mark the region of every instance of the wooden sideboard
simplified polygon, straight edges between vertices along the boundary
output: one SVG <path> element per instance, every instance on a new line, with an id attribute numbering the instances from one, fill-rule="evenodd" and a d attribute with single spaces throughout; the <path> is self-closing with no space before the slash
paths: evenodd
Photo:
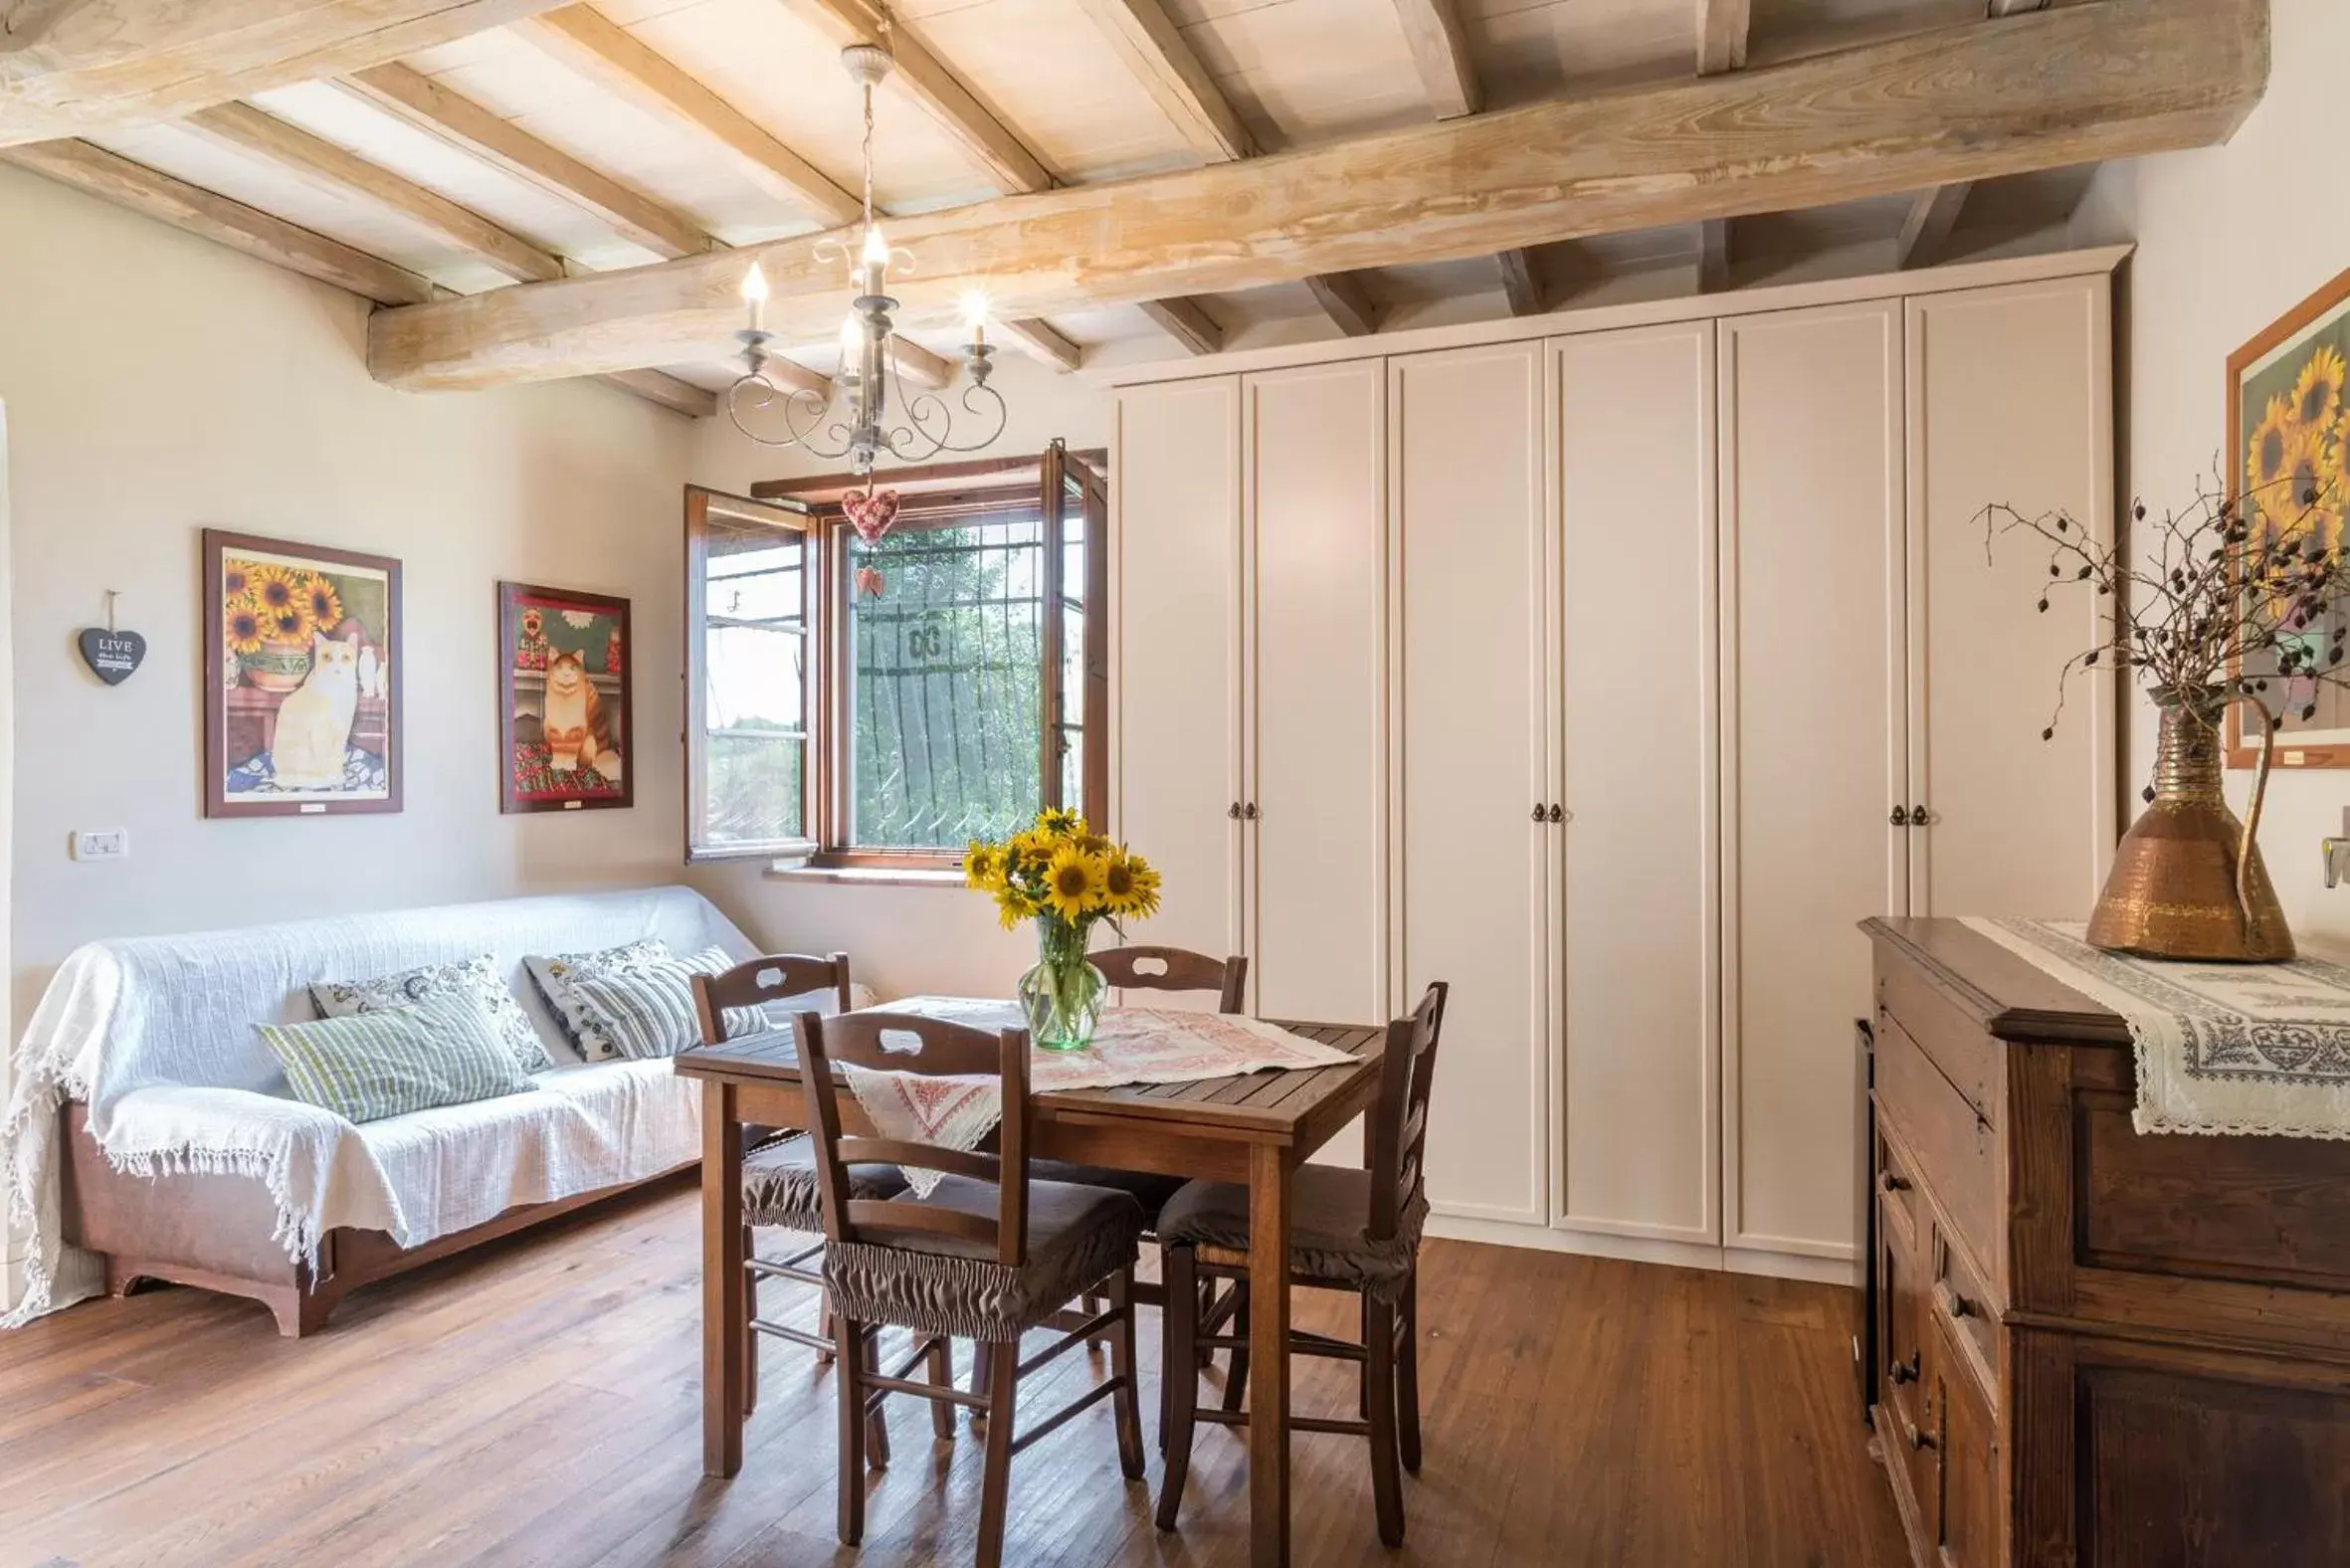
<path id="1" fill-rule="evenodd" d="M 1868 1165 L 1876 1221 L 1870 1279 L 1877 1363 L 1872 1421 L 1916 1563 L 1941 1568 L 2320 1568 L 2350 1564 L 2350 1142 L 2137 1134 L 2132 1045 L 2121 1020 L 2001 946 L 1950 919 L 1875 919 L 1862 926 L 1874 944 L 1874 1123 Z"/>

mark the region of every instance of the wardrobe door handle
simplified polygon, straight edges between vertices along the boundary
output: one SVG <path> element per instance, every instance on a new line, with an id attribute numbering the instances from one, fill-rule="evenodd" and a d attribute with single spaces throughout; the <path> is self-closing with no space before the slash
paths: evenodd
<path id="1" fill-rule="evenodd" d="M 1889 824 L 1900 829 L 1910 826 L 1910 815 L 1906 806 L 1897 804 L 1891 811 L 1889 818 Z"/>
<path id="2" fill-rule="evenodd" d="M 1538 824 L 1548 821 L 1545 807 L 1538 803 L 1533 806 L 1531 814 L 1531 821 Z"/>
<path id="3" fill-rule="evenodd" d="M 1242 806 L 1236 801 L 1228 807 L 1228 818 L 1238 821 L 1242 816 Z"/>
<path id="4" fill-rule="evenodd" d="M 1254 821 L 1258 820 L 1260 813 L 1259 808 L 1256 803 L 1250 802 L 1243 807 L 1242 814 L 1245 820 Z"/>
<path id="5" fill-rule="evenodd" d="M 1922 828 L 1930 825 L 1932 820 L 1926 807 L 1922 803 L 1910 808 L 1910 825 L 1914 828 Z"/>
<path id="6" fill-rule="evenodd" d="M 1547 816 L 1547 821 L 1554 825 L 1560 824 L 1566 821 L 1568 816 L 1561 804 L 1553 803 L 1548 807 Z"/>

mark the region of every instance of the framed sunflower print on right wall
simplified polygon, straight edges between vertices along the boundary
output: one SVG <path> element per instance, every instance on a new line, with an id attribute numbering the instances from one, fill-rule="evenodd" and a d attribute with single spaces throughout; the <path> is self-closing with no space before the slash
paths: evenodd
<path id="1" fill-rule="evenodd" d="M 2241 509 L 2249 534 L 2241 559 L 2250 562 L 2284 548 L 2341 551 L 2350 510 L 2350 272 L 2344 272 L 2238 350 L 2228 361 L 2226 488 Z M 2303 768 L 2350 768 L 2350 694 L 2334 684 L 2278 676 L 2273 667 L 2243 666 L 2244 676 L 2270 683 L 2263 701 L 2284 720 L 2275 735 L 2274 766 Z M 2350 638 L 2350 598 L 2338 598 L 2309 613 L 2298 639 L 2320 665 L 2338 640 Z M 2256 730 L 2246 734 L 2247 703 L 2229 708 L 2228 759 L 2230 767 L 2254 767 L 2260 754 Z M 2246 580 L 2245 592 L 2259 592 L 2257 581 Z"/>

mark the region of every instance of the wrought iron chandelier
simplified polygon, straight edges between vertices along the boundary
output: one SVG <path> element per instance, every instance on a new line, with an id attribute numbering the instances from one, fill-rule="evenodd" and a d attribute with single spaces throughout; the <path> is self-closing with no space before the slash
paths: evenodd
<path id="1" fill-rule="evenodd" d="M 911 269 L 911 254 L 889 247 L 876 219 L 874 203 L 874 91 L 893 67 L 884 15 L 881 42 L 853 44 L 842 51 L 843 64 L 862 92 L 864 131 L 862 240 L 854 247 L 837 240 L 819 241 L 812 255 L 818 263 L 845 262 L 856 294 L 841 330 L 841 364 L 829 390 L 780 386 L 766 373 L 774 334 L 763 328 L 766 280 L 754 262 L 740 290 L 749 313 L 748 326 L 736 334 L 746 369 L 725 394 L 728 417 L 747 438 L 775 448 L 798 447 L 827 460 L 847 459 L 856 475 L 867 476 L 882 453 L 904 462 L 922 462 L 943 452 L 972 452 L 990 445 L 1003 433 L 1008 411 L 1002 395 L 988 385 L 993 351 L 985 336 L 986 299 L 976 290 L 962 300 L 969 339 L 961 353 L 968 380 L 958 401 L 969 419 L 958 433 L 956 412 L 938 392 L 917 389 L 909 397 L 898 363 L 891 314 L 899 302 L 886 292 L 891 266 Z M 968 438 L 974 424 L 985 431 L 974 440 Z"/>

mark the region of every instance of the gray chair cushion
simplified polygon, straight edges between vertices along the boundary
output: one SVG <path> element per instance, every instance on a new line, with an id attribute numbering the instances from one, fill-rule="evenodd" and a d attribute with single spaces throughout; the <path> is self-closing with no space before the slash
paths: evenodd
<path id="1" fill-rule="evenodd" d="M 1366 1171 L 1307 1164 L 1296 1170 L 1292 1181 L 1290 1267 L 1293 1276 L 1331 1287 L 1358 1290 L 1383 1300 L 1394 1300 L 1411 1274 L 1428 1210 L 1424 1195 L 1416 1193 L 1399 1219 L 1397 1236 L 1376 1242 L 1367 1234 L 1370 1205 L 1370 1174 Z M 1160 1214 L 1157 1230 L 1162 1246 L 1210 1247 L 1245 1253 L 1251 1246 L 1248 1189 L 1243 1185 L 1194 1181 L 1186 1185 Z"/>
<path id="2" fill-rule="evenodd" d="M 1129 1193 L 1073 1184 L 1031 1181 L 1027 1262 L 1017 1268 L 999 1263 L 995 1246 L 919 1232 L 865 1226 L 860 1242 L 828 1248 L 824 1273 L 837 1312 L 859 1322 L 892 1324 L 924 1332 L 998 1343 L 1016 1340 L 1072 1300 L 1135 1262 L 1144 1221 L 1141 1210 Z M 995 1219 L 1000 1193 L 992 1183 L 947 1175 L 920 1204 Z"/>
<path id="3" fill-rule="evenodd" d="M 812 1138 L 796 1135 L 753 1149 L 744 1159 L 742 1186 L 744 1217 L 747 1224 L 816 1233 L 824 1231 Z M 899 1168 L 887 1165 L 851 1165 L 847 1170 L 853 1199 L 888 1200 L 906 1191 L 906 1181 Z"/>
<path id="4" fill-rule="evenodd" d="M 1032 1180 L 1077 1184 L 1124 1192 L 1135 1198 L 1143 1211 L 1146 1230 L 1156 1229 L 1154 1223 L 1161 1210 L 1186 1183 L 1186 1178 L 1056 1161 L 1031 1161 Z"/>

